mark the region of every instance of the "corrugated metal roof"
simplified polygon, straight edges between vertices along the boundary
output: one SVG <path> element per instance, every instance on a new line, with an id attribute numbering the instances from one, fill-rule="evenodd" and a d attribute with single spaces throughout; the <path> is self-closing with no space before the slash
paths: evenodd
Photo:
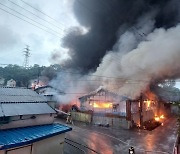
<path id="1" fill-rule="evenodd" d="M 4 95 L 0 95 L 0 102 L 3 103 L 19 102 L 23 103 L 24 102 L 46 102 L 47 101 L 46 98 L 45 98 L 41 96 L 12 96 L 8 95 L 10 96 L 5 95 L 3 96 Z"/>
<path id="2" fill-rule="evenodd" d="M 2 103 L 0 106 L 0 116 L 8 116 L 25 115 L 41 114 L 56 113 L 55 110 L 54 110 L 46 103 Z M 2 115 L 1 113 L 2 110 Z"/>
<path id="3" fill-rule="evenodd" d="M 44 102 L 46 101 L 46 97 L 45 99 L 44 96 L 38 94 L 34 91 L 30 89 L 20 88 L 13 88 L 1 87 L 0 90 L 0 102 L 4 103 L 5 101 L 5 103 L 18 102 Z"/>
<path id="4" fill-rule="evenodd" d="M 29 144 L 42 140 L 47 138 L 61 134 L 72 130 L 72 128 L 63 125 L 57 124 L 52 124 L 50 125 L 36 126 L 23 128 L 19 128 L 6 130 L 1 130 L 0 133 L 0 150 L 12 148 Z"/>

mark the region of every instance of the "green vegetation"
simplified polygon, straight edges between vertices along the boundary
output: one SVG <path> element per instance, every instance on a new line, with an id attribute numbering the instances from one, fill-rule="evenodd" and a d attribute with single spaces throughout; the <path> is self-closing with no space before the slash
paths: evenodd
<path id="1" fill-rule="evenodd" d="M 0 67 L 0 77 L 5 79 L 5 85 L 8 80 L 13 79 L 16 81 L 16 85 L 19 87 L 27 87 L 29 85 L 31 80 L 36 79 L 40 76 L 45 76 L 48 80 L 52 80 L 57 74 L 60 70 L 60 65 L 51 65 L 47 67 L 45 66 L 40 66 L 36 64 L 35 65 L 27 69 L 23 67 L 16 65 L 9 65 L 5 67 Z"/>

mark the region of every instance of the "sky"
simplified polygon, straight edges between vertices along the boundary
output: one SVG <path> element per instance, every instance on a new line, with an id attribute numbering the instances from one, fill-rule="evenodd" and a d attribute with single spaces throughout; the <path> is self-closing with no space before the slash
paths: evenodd
<path id="1" fill-rule="evenodd" d="M 52 54 L 58 52 L 60 56 L 58 59 L 58 63 L 64 59 L 68 59 L 68 53 L 66 49 L 61 47 L 62 39 L 65 35 L 70 27 L 82 27 L 77 21 L 72 9 L 74 0 L 53 0 L 49 1 L 41 0 L 30 0 L 32 1 L 24 0 L 15 0 L 17 1 L 9 0 L 1 0 L 0 3 L 0 50 L 0 64 L 14 64 L 23 65 L 24 59 L 23 51 L 25 50 L 26 45 L 29 45 L 30 50 L 29 65 L 32 66 L 35 64 L 37 64 L 45 66 L 49 66 L 50 64 L 54 64 L 54 62 L 51 58 Z M 176 87 L 180 88 L 180 82 L 177 82 Z M 29 6 L 30 5 L 41 11 L 38 11 Z M 44 12 L 45 14 L 41 13 Z"/>
<path id="2" fill-rule="evenodd" d="M 14 64 L 23 65 L 24 59 L 23 51 L 25 50 L 26 45 L 29 45 L 30 51 L 29 66 L 36 64 L 47 66 L 54 63 L 50 58 L 52 53 L 56 51 L 60 51 L 62 56 L 60 60 L 68 57 L 66 49 L 61 47 L 61 39 L 66 33 L 68 28 L 74 26 L 79 26 L 79 25 L 75 18 L 73 14 L 72 9 L 73 0 L 53 0 L 49 1 L 39 0 L 33 0 L 29 1 L 25 0 L 15 0 L 17 1 L 9 0 L 1 0 L 0 5 L 0 43 L 1 51 L 0 58 L 1 64 Z M 24 1 L 41 11 L 47 15 L 45 15 L 24 3 Z M 49 33 L 43 30 L 51 31 Z M 12 15 L 20 17 L 20 19 Z M 10 12 L 10 14 L 4 11 Z M 30 22 L 28 23 L 22 20 Z M 34 23 L 36 22 L 41 24 Z M 35 25 L 31 25 L 31 23 Z M 33 14 L 29 13 L 32 12 Z M 47 22 L 43 21 L 46 20 Z"/>

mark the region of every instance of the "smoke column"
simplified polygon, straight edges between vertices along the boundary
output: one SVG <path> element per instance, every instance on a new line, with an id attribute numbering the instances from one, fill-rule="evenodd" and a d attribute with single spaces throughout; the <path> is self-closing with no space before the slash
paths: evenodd
<path id="1" fill-rule="evenodd" d="M 99 85 L 103 85 L 119 94 L 134 98 L 138 97 L 140 93 L 146 91 L 152 82 L 168 79 L 174 79 L 180 77 L 178 70 L 180 68 L 180 64 L 178 61 L 180 57 L 180 43 L 177 41 L 180 40 L 180 27 L 178 24 L 180 20 L 180 0 L 113 0 L 75 0 L 73 6 L 73 10 L 76 18 L 83 27 L 72 27 L 64 38 L 63 41 L 62 46 L 68 50 L 70 58 L 64 61 L 63 66 L 67 69 L 71 68 L 72 69 L 87 75 L 77 79 L 86 78 L 87 79 L 99 80 L 98 75 L 103 76 L 115 77 L 110 79 L 106 78 L 102 78 L 100 82 L 95 85 L 96 89 Z M 89 87 L 90 83 L 86 82 L 86 84 L 79 89 L 80 86 L 75 86 L 74 91 L 81 91 L 85 92 L 88 90 L 84 87 Z M 58 79 L 53 81 L 56 85 L 61 86 Z M 72 75 L 71 75 L 72 81 L 78 77 Z M 82 31 L 84 27 L 87 31 L 86 32 Z M 87 77 L 89 75 L 95 75 L 91 77 Z M 75 83 L 69 82 L 70 85 Z M 75 85 L 79 85 L 77 81 Z"/>
<path id="2" fill-rule="evenodd" d="M 114 59 L 114 53 L 107 54 L 104 58 L 101 64 L 97 69 L 97 71 L 93 74 L 104 76 L 112 76 L 120 79 L 111 79 L 111 83 L 114 82 L 114 84 L 120 83 L 118 87 L 116 84 L 115 90 L 120 94 L 127 96 L 131 98 L 136 98 L 140 93 L 145 91 L 148 87 L 150 83 L 156 80 L 169 79 L 174 79 L 180 77 L 180 65 L 179 61 L 180 57 L 180 45 L 179 41 L 180 37 L 180 25 L 175 26 L 177 27 L 173 27 L 166 30 L 163 28 L 156 29 L 146 37 L 146 40 L 139 43 L 137 47 L 126 54 L 123 54 L 118 64 Z M 114 89 L 114 86 L 109 85 L 105 82 L 104 84 Z"/>
<path id="3" fill-rule="evenodd" d="M 147 14 L 154 12 L 153 16 L 154 24 L 154 28 L 158 28 L 162 27 L 166 29 L 176 25 L 179 21 L 180 0 L 127 0 L 79 0 L 75 0 L 73 6 L 73 10 L 76 18 L 81 25 L 87 29 L 87 33 L 83 33 L 82 27 L 71 28 L 68 33 L 65 37 L 62 45 L 69 50 L 69 54 L 72 58 L 64 62 L 64 67 L 78 70 L 77 69 L 84 73 L 88 73 L 90 71 L 94 71 L 99 65 L 102 59 L 106 54 L 107 52 L 111 51 L 119 38 L 120 34 L 121 35 L 130 28 L 133 28 L 135 32 L 138 27 L 134 27 L 138 20 Z M 145 32 L 141 31 L 140 36 L 146 35 Z"/>

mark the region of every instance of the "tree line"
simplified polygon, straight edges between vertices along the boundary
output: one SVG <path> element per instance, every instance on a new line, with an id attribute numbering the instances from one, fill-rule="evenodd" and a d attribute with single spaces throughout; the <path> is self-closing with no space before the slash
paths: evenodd
<path id="1" fill-rule="evenodd" d="M 21 87 L 28 87 L 30 83 L 31 80 L 37 79 L 42 76 L 46 77 L 48 80 L 52 80 L 57 74 L 60 70 L 61 69 L 60 65 L 57 64 L 48 66 L 40 66 L 37 64 L 28 68 L 24 68 L 24 67 L 18 65 L 14 65 L 10 64 L 5 67 L 0 67 L 0 78 L 1 78 L 5 79 L 4 86 L 5 86 L 8 80 L 13 79 L 16 81 L 16 86 Z"/>

